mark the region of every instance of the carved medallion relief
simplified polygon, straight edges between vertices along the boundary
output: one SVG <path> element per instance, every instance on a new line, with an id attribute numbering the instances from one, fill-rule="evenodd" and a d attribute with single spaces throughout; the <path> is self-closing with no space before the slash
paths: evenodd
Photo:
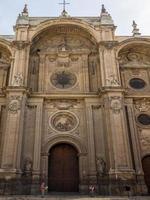
<path id="1" fill-rule="evenodd" d="M 52 117 L 50 117 L 49 123 L 50 127 L 56 131 L 61 132 L 67 132 L 72 131 L 76 129 L 79 123 L 78 119 L 73 113 L 64 111 L 65 112 L 59 112 L 55 113 Z"/>

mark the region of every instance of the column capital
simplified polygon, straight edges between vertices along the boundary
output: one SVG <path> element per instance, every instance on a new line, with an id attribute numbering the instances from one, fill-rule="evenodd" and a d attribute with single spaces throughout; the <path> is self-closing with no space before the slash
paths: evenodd
<path id="1" fill-rule="evenodd" d="M 22 50 L 31 45 L 31 42 L 27 41 L 16 41 L 18 40 L 12 42 L 12 47 L 13 47 L 18 50 Z"/>

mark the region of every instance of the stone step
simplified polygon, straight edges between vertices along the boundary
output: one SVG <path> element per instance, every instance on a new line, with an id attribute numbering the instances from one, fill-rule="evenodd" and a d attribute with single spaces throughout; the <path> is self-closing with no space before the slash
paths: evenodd
<path id="1" fill-rule="evenodd" d="M 109 197 L 111 196 L 107 197 L 97 196 L 93 197 L 87 196 L 77 196 L 71 195 L 73 196 L 65 195 L 46 195 L 43 197 L 39 196 L 41 195 L 35 196 L 29 196 L 31 195 L 25 196 L 21 196 L 23 195 L 17 196 L 13 195 L 11 196 L 0 196 L 0 200 L 150 200 L 150 196 L 142 197 L 143 196 L 129 197 Z"/>

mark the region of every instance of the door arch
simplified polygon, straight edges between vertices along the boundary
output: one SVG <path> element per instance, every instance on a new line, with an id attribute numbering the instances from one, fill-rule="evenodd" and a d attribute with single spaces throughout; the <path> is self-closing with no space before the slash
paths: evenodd
<path id="1" fill-rule="evenodd" d="M 147 186 L 148 190 L 148 193 L 150 193 L 150 154 L 149 156 L 145 156 L 142 160 L 142 164 L 144 173 L 145 182 Z"/>
<path id="2" fill-rule="evenodd" d="M 58 144 L 51 148 L 49 152 L 48 167 L 48 185 L 49 191 L 54 192 L 78 192 L 79 182 L 79 168 L 78 153 L 76 149 L 72 146 L 68 144 L 64 143 L 60 143 L 62 144 Z"/>

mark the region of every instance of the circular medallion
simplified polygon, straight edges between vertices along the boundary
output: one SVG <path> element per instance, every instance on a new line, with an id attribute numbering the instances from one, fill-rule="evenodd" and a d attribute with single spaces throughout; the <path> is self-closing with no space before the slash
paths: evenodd
<path id="1" fill-rule="evenodd" d="M 72 73 L 68 71 L 59 71 L 55 73 L 51 76 L 51 83 L 57 88 L 63 89 L 67 89 L 75 85 L 75 84 L 77 80 L 76 76 Z"/>
<path id="2" fill-rule="evenodd" d="M 140 114 L 137 118 L 138 122 L 143 125 L 147 126 L 150 125 L 150 116 L 147 114 Z"/>
<path id="3" fill-rule="evenodd" d="M 130 86 L 135 89 L 143 89 L 146 85 L 145 81 L 139 78 L 134 78 L 130 80 L 129 83 Z"/>
<path id="4" fill-rule="evenodd" d="M 78 125 L 78 121 L 76 116 L 73 114 L 69 112 L 59 112 L 55 114 L 51 117 L 50 121 L 50 125 L 53 126 L 51 127 L 57 131 L 62 132 L 66 132 L 74 130 Z"/>

